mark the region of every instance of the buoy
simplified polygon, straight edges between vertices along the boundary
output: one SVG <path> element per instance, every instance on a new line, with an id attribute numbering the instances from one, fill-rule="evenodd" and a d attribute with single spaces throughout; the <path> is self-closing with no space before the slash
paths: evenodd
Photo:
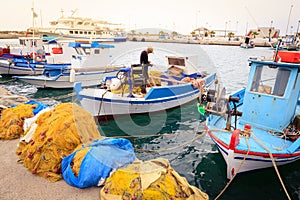
<path id="1" fill-rule="evenodd" d="M 70 82 L 74 82 L 75 80 L 75 70 L 72 68 L 70 72 Z"/>
<path id="2" fill-rule="evenodd" d="M 239 143 L 239 139 L 240 129 L 237 129 L 233 131 L 232 134 L 229 146 L 229 149 L 234 150 L 235 148 Z"/>

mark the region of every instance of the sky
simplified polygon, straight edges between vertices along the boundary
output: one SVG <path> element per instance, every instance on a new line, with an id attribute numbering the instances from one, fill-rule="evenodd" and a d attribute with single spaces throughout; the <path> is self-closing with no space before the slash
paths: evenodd
<path id="1" fill-rule="evenodd" d="M 5 8 L 0 11 L 0 30 L 25 30 L 32 26 L 32 14 L 31 9 L 33 5 L 38 18 L 35 18 L 35 26 L 41 26 L 45 27 L 49 26 L 49 22 L 57 19 L 62 15 L 61 10 L 63 10 L 65 16 L 70 16 L 73 10 L 77 10 L 75 16 L 100 19 L 115 23 L 123 23 L 128 31 L 135 29 L 150 28 L 168 29 L 183 34 L 188 34 L 193 31 L 196 27 L 206 27 L 212 30 L 230 30 L 234 32 L 238 35 L 245 35 L 249 29 L 255 29 L 258 27 L 274 27 L 280 29 L 280 35 L 290 34 L 296 32 L 300 18 L 300 0 L 53 0 L 49 1 L 43 0 L 10 0 L 5 2 Z"/>

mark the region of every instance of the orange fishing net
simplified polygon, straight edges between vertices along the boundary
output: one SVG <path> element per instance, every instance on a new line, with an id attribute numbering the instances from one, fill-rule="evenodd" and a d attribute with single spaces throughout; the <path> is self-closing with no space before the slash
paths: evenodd
<path id="1" fill-rule="evenodd" d="M 36 122 L 37 126 L 31 139 L 28 143 L 21 141 L 16 152 L 19 156 L 21 161 L 25 167 L 33 173 L 43 177 L 52 182 L 58 181 L 62 178 L 61 173 L 61 159 L 74 151 L 78 145 L 88 144 L 95 139 L 101 138 L 98 128 L 91 114 L 86 111 L 76 104 L 70 103 L 61 103 L 54 108 L 47 112 L 42 113 L 37 119 Z"/>
<path id="2" fill-rule="evenodd" d="M 30 118 L 34 116 L 33 111 L 35 109 L 36 105 L 26 104 L 19 104 L 19 105 L 13 108 L 8 108 L 2 111 L 2 116 L 0 120 L 0 139 L 6 139 L 6 140 L 10 139 L 14 139 L 18 138 L 24 134 L 23 127 L 23 125 L 25 118 Z"/>

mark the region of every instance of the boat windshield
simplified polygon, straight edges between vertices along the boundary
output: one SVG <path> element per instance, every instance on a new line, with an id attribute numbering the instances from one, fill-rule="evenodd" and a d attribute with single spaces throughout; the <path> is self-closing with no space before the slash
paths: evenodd
<path id="1" fill-rule="evenodd" d="M 290 70 L 276 67 L 277 68 L 270 66 L 257 66 L 255 70 L 254 76 L 252 81 L 251 90 L 251 91 L 261 93 L 273 95 L 278 96 L 284 96 L 285 91 L 287 86 L 290 75 Z"/>

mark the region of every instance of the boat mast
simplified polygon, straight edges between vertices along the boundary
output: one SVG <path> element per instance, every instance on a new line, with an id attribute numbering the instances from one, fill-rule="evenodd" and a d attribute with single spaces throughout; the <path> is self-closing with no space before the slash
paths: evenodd
<path id="1" fill-rule="evenodd" d="M 294 5 L 291 5 L 289 14 L 288 19 L 287 27 L 286 28 L 286 36 L 288 34 L 288 30 L 290 19 L 291 14 L 293 6 Z"/>
<path id="2" fill-rule="evenodd" d="M 32 21 L 33 33 L 33 37 L 34 39 L 34 34 L 35 30 L 33 29 L 35 29 L 34 22 L 35 15 L 34 8 L 34 2 L 32 2 L 32 9 L 31 7 L 32 13 Z"/>
<path id="3" fill-rule="evenodd" d="M 33 34 L 32 43 L 32 47 L 34 50 L 35 42 L 35 25 L 34 21 L 37 16 L 37 15 L 34 10 L 34 0 L 32 3 L 32 9 L 31 7 L 32 13 L 32 20 Z M 33 52 L 33 59 L 35 59 L 35 55 Z M 34 52 L 34 51 L 35 50 L 31 51 Z"/>

